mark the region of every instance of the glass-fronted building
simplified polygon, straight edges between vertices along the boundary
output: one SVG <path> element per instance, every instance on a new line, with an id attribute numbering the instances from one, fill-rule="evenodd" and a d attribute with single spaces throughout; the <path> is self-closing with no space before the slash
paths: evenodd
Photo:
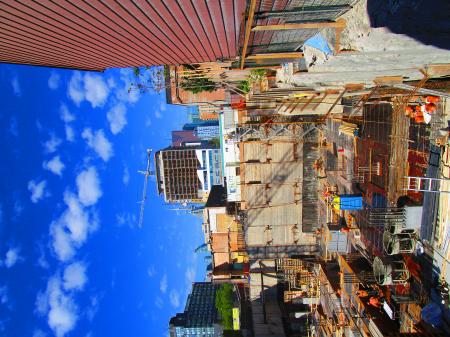
<path id="1" fill-rule="evenodd" d="M 171 318 L 169 327 L 171 337 L 217 337 L 222 336 L 222 329 L 219 320 L 218 313 L 215 307 L 215 296 L 218 286 L 209 282 L 197 282 L 193 284 L 192 291 L 187 300 L 184 312 L 177 315 Z"/>

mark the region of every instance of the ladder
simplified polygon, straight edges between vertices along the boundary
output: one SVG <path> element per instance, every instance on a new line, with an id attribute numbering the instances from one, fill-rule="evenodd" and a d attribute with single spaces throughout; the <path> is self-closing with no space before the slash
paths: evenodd
<path id="1" fill-rule="evenodd" d="M 419 192 L 443 193 L 450 193 L 450 189 L 441 190 L 440 188 L 441 182 L 446 182 L 444 181 L 450 182 L 450 179 L 432 178 L 424 177 L 420 177 L 406 176 L 406 186 L 403 190 Z"/>

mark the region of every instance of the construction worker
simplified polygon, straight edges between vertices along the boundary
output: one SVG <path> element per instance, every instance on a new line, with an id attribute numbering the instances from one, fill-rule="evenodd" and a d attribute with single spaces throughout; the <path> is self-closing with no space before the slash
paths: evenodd
<path id="1" fill-rule="evenodd" d="M 370 305 L 378 309 L 380 309 L 382 305 L 379 299 L 377 298 L 379 297 L 371 296 L 369 300 L 368 305 Z"/>
<path id="2" fill-rule="evenodd" d="M 355 294 L 359 297 L 364 297 L 375 296 L 379 295 L 379 292 L 376 290 L 368 290 L 370 291 L 364 290 L 357 290 Z"/>
<path id="3" fill-rule="evenodd" d="M 428 103 L 433 103 L 435 104 L 440 102 L 440 98 L 437 96 L 426 96 L 425 100 L 427 104 Z"/>

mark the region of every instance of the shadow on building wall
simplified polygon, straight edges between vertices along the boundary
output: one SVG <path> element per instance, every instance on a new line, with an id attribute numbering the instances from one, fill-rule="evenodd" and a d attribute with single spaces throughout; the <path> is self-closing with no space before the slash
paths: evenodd
<path id="1" fill-rule="evenodd" d="M 450 0 L 368 0 L 367 6 L 371 27 L 385 27 L 394 33 L 399 34 L 404 34 L 427 45 L 432 45 L 439 48 L 450 50 Z"/>

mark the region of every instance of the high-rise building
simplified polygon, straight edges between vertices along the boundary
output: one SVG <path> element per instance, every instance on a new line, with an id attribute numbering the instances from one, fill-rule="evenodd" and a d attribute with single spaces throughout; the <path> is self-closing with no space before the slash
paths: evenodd
<path id="1" fill-rule="evenodd" d="M 220 130 L 219 125 L 204 126 L 198 125 L 195 130 L 195 135 L 200 139 L 205 140 L 209 140 L 220 137 Z"/>
<path id="2" fill-rule="evenodd" d="M 196 123 L 201 122 L 200 116 L 199 107 L 195 105 L 192 105 L 187 107 L 188 113 L 188 120 L 192 123 Z"/>
<path id="3" fill-rule="evenodd" d="M 192 143 L 199 142 L 200 140 L 198 136 L 196 135 L 194 130 L 178 130 L 176 131 L 172 131 L 172 146 L 175 147 L 181 147 L 187 143 Z"/>
<path id="4" fill-rule="evenodd" d="M 101 71 L 110 67 L 123 67 L 153 65 L 186 64 L 215 61 L 219 59 L 231 59 L 237 57 L 239 34 L 242 20 L 246 7 L 247 0 L 207 1 L 171 0 L 139 1 L 124 0 L 84 1 L 40 1 L 32 0 L 26 1 L 8 0 L 0 4 L 0 37 L 1 45 L 0 62 L 80 69 Z"/>
<path id="5" fill-rule="evenodd" d="M 199 120 L 201 121 L 197 121 L 194 123 L 187 123 L 183 125 L 183 130 L 194 130 L 199 126 L 219 126 L 218 121 L 213 121 L 215 120 L 209 121 Z"/>
<path id="6" fill-rule="evenodd" d="M 171 147 L 156 152 L 155 157 L 156 172 L 158 192 L 164 196 L 166 202 L 200 202 L 206 200 L 207 196 L 213 185 L 219 185 L 223 183 L 222 164 L 220 149 L 216 148 L 202 146 L 188 147 L 184 146 L 179 148 Z"/>
<path id="7" fill-rule="evenodd" d="M 170 337 L 204 336 L 205 337 L 218 337 L 222 335 L 222 328 L 220 324 L 217 310 L 215 306 L 215 297 L 218 286 L 208 282 L 197 282 L 193 284 L 192 291 L 187 300 L 185 308 L 183 313 L 179 313 L 172 317 L 169 324 L 170 333 Z"/>

